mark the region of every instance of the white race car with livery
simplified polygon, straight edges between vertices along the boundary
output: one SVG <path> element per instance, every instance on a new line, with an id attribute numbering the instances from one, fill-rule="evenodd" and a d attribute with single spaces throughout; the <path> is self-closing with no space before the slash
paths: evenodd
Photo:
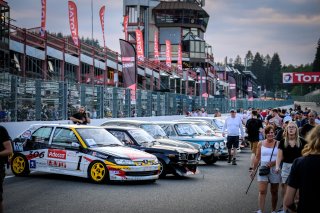
<path id="1" fill-rule="evenodd" d="M 144 180 L 153 182 L 159 178 L 160 165 L 156 157 L 151 154 L 125 146 L 116 138 L 101 127 L 97 127 L 82 125 L 43 124 L 45 125 L 33 125 L 12 141 L 14 150 L 14 154 L 11 159 L 11 170 L 17 176 L 23 176 L 27 175 L 32 171 L 37 171 L 76 176 L 90 179 L 94 182 L 99 183 L 110 180 L 113 181 L 142 181 Z"/>

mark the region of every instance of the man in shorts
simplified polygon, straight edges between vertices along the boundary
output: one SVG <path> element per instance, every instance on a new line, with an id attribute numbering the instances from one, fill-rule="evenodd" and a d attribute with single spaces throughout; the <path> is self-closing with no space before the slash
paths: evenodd
<path id="1" fill-rule="evenodd" d="M 232 160 L 232 165 L 237 165 L 236 163 L 236 159 L 237 149 L 239 146 L 239 136 L 240 138 L 239 132 L 241 133 L 241 137 L 244 138 L 244 132 L 242 122 L 240 118 L 241 117 L 236 116 L 236 111 L 233 109 L 230 110 L 231 116 L 226 119 L 222 132 L 224 138 L 225 136 L 225 132 L 226 130 L 228 135 L 227 138 L 227 147 L 229 156 L 228 157 L 228 163 L 231 163 L 231 158 Z M 233 148 L 233 153 L 231 153 L 231 151 Z"/>
<path id="2" fill-rule="evenodd" d="M 259 141 L 259 135 L 263 130 L 263 124 L 261 120 L 259 119 L 258 118 L 258 114 L 257 110 L 254 110 L 253 109 L 251 118 L 247 121 L 246 125 L 246 129 L 248 136 L 248 140 L 250 143 L 250 147 L 252 152 L 251 157 L 251 161 L 249 169 L 250 172 L 252 170 L 255 157 L 257 149 L 257 145 Z"/>

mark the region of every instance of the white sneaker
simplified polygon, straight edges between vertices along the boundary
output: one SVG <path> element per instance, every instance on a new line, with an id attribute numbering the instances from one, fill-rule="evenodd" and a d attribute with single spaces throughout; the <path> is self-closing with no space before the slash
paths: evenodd
<path id="1" fill-rule="evenodd" d="M 257 210 L 257 211 L 254 212 L 256 213 L 262 213 L 262 211 L 261 210 Z"/>

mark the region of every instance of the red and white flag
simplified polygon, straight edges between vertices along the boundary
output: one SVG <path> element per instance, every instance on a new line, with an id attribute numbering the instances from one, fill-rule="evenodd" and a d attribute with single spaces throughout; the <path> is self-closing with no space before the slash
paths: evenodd
<path id="1" fill-rule="evenodd" d="M 136 30 L 136 45 L 137 57 L 139 61 L 144 61 L 144 48 L 143 35 L 141 30 L 137 29 Z"/>
<path id="2" fill-rule="evenodd" d="M 178 66 L 177 66 L 179 70 L 182 70 L 182 51 L 181 42 L 178 46 Z"/>
<path id="3" fill-rule="evenodd" d="M 154 60 L 157 62 L 159 62 L 159 44 L 158 31 L 155 31 L 154 34 Z"/>
<path id="4" fill-rule="evenodd" d="M 71 33 L 72 38 L 75 45 L 78 46 L 79 46 L 79 42 L 78 25 L 77 8 L 75 3 L 72 1 L 68 1 L 69 20 L 69 21 Z"/>
<path id="5" fill-rule="evenodd" d="M 104 23 L 105 8 L 105 6 L 102 6 L 99 12 L 101 26 L 103 35 L 104 48 L 106 47 L 105 42 L 105 38 Z"/>
<path id="6" fill-rule="evenodd" d="M 45 36 L 46 26 L 46 0 L 41 0 L 41 24 L 40 33 L 41 37 L 44 37 Z"/>
<path id="7" fill-rule="evenodd" d="M 125 40 L 128 40 L 128 35 L 127 31 L 128 27 L 128 18 L 129 18 L 127 14 L 126 16 L 124 16 L 123 24 L 124 28 L 125 36 Z"/>
<path id="8" fill-rule="evenodd" d="M 170 67 L 171 69 L 171 57 L 172 59 L 171 52 L 171 44 L 170 40 L 166 40 L 165 43 L 166 41 L 166 66 Z"/>

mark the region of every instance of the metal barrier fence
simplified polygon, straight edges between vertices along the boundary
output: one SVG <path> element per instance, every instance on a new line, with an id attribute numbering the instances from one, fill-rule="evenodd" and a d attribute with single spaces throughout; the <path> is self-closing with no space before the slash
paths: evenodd
<path id="1" fill-rule="evenodd" d="M 122 117 L 131 117 L 136 116 L 141 117 L 156 116 L 177 115 L 203 107 L 207 109 L 208 114 L 213 114 L 216 107 L 223 113 L 227 112 L 232 108 L 244 108 L 253 107 L 258 108 L 279 107 L 293 104 L 293 100 L 279 101 L 268 101 L 256 100 L 252 101 L 244 100 L 231 101 L 223 98 L 210 98 L 206 99 L 195 96 L 190 96 L 173 93 L 166 93 L 151 91 L 137 90 L 136 94 L 131 94 L 129 89 L 99 85 L 79 84 L 67 82 L 47 81 L 39 79 L 32 79 L 24 78 L 6 73 L 0 73 L 0 122 L 11 121 L 55 120 L 65 120 L 75 112 L 79 106 L 85 106 L 91 118 Z"/>
<path id="2" fill-rule="evenodd" d="M 295 101 L 306 102 L 314 102 L 318 104 L 320 104 L 320 94 L 314 94 L 316 95 L 312 95 L 298 96 L 293 96 L 293 98 Z"/>

